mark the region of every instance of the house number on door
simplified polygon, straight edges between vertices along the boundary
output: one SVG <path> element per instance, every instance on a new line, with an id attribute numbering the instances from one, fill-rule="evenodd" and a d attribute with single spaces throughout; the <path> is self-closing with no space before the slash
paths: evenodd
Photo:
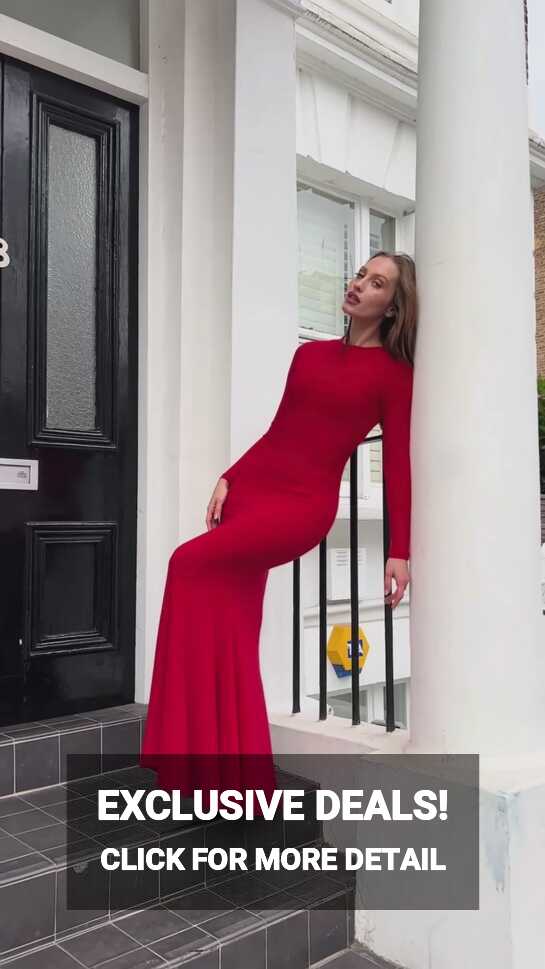
<path id="1" fill-rule="evenodd" d="M 10 257 L 8 253 L 8 243 L 4 239 L 0 238 L 0 269 L 6 268 L 10 263 Z"/>

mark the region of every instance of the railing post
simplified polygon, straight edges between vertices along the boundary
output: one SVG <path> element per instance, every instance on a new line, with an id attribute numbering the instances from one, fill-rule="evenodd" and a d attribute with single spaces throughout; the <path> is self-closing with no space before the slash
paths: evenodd
<path id="1" fill-rule="evenodd" d="M 387 733 L 395 730 L 394 672 L 393 667 L 393 625 L 392 606 L 385 602 L 384 607 L 385 642 L 385 693 L 386 697 L 385 710 L 385 722 Z M 382 461 L 382 495 L 383 517 L 383 574 L 384 574 L 388 556 L 388 550 L 390 534 L 384 472 L 384 465 Z"/>
<path id="2" fill-rule="evenodd" d="M 358 570 L 358 502 L 357 472 L 358 468 L 358 451 L 357 446 L 350 458 L 350 493 L 349 504 L 350 540 L 350 595 L 351 617 L 351 681 L 352 703 L 352 725 L 360 724 L 359 658 L 359 593 Z"/>
<path id="3" fill-rule="evenodd" d="M 300 600 L 300 558 L 296 558 L 293 562 L 293 593 L 292 597 L 293 605 L 293 656 L 292 697 L 292 713 L 300 712 Z"/>
<path id="4" fill-rule="evenodd" d="M 349 510 L 350 550 L 351 673 L 352 725 L 360 724 L 359 615 L 358 549 L 358 445 L 350 455 L 350 487 Z M 327 534 L 319 543 L 319 720 L 327 719 Z M 301 641 L 300 630 L 300 557 L 293 561 L 293 682 L 292 713 L 300 712 Z M 384 602 L 385 649 L 385 725 L 388 732 L 395 730 L 394 674 L 393 657 L 393 627 L 392 606 Z M 385 570 L 390 534 L 384 472 L 384 467 L 382 473 L 383 543 L 383 574 Z M 382 435 L 377 435 L 360 442 L 364 444 L 383 439 Z"/>
<path id="5" fill-rule="evenodd" d="M 323 537 L 319 547 L 319 719 L 324 720 L 327 716 L 327 536 Z"/>

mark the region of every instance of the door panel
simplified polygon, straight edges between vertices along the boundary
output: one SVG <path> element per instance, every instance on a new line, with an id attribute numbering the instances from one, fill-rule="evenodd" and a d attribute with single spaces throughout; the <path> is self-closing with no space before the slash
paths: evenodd
<path id="1" fill-rule="evenodd" d="M 8 242 L 9 264 L 0 270 L 0 458 L 38 461 L 38 488 L 10 487 L 0 490 L 0 565 L 4 591 L 0 630 L 0 725 L 95 708 L 134 700 L 134 647 L 136 564 L 137 400 L 137 267 L 138 115 L 135 107 L 7 58 L 1 62 L 3 114 L 0 236 Z M 20 484 L 29 477 L 23 466 L 10 476 Z"/>

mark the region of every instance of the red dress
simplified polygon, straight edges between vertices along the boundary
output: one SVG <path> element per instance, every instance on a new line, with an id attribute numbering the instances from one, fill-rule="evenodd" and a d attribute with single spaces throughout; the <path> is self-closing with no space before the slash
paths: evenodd
<path id="1" fill-rule="evenodd" d="M 337 338 L 300 344 L 292 357 L 282 398 L 268 430 L 222 475 L 230 482 L 219 525 L 177 546 L 169 560 L 158 632 L 146 726 L 139 763 L 158 771 L 157 786 L 189 797 L 195 788 L 246 789 L 262 787 L 269 795 L 275 786 L 270 735 L 259 661 L 259 642 L 264 594 L 269 568 L 289 562 L 315 547 L 331 528 L 337 514 L 341 476 L 352 451 L 378 422 L 383 427 L 383 459 L 390 528 L 388 556 L 409 559 L 411 484 L 409 446 L 413 372 L 411 364 L 394 358 L 384 347 L 360 347 Z"/>

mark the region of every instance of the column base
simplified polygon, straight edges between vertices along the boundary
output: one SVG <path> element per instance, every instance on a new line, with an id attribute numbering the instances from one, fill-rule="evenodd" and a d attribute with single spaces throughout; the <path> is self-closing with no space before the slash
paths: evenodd
<path id="1" fill-rule="evenodd" d="M 541 756 L 534 754 L 517 757 L 480 757 L 479 829 L 479 909 L 472 911 L 381 911 L 361 910 L 355 912 L 355 937 L 374 954 L 407 969 L 453 969 L 458 966 L 493 966 L 497 969 L 527 969 L 545 949 L 545 894 L 542 881 L 545 858 L 545 747 Z"/>

